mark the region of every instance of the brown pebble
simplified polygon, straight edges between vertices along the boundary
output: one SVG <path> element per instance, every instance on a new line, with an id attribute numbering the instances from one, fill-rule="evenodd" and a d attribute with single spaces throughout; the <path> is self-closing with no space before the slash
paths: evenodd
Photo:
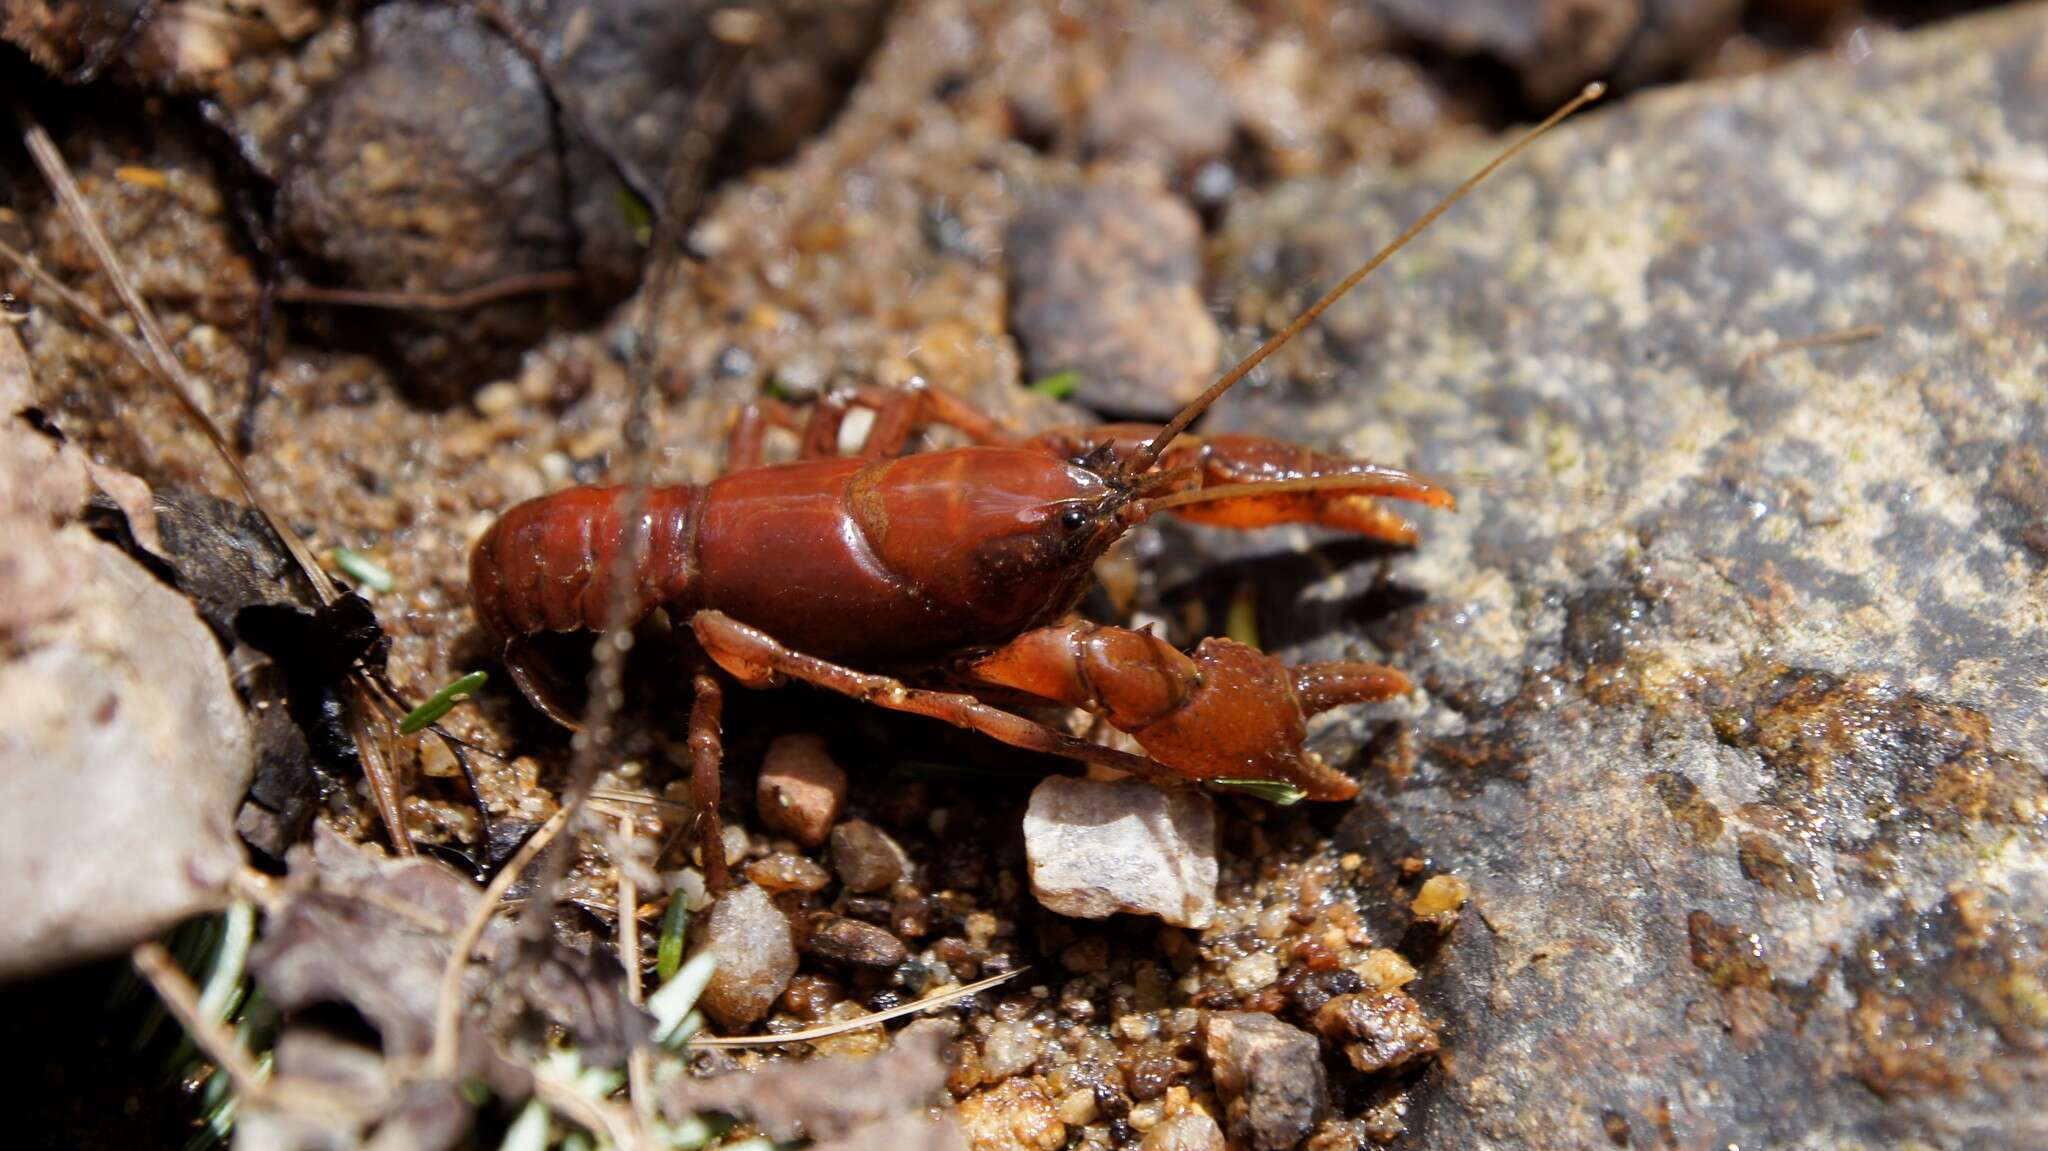
<path id="1" fill-rule="evenodd" d="M 907 959 L 907 949 L 899 939 L 882 928 L 855 920 L 820 912 L 811 916 L 807 950 L 820 957 L 857 966 L 892 969 Z"/>
<path id="2" fill-rule="evenodd" d="M 831 854 L 835 871 L 849 890 L 864 893 L 885 889 L 903 877 L 908 867 L 907 857 L 901 847 L 881 828 L 862 820 L 850 820 L 831 829 L 830 836 Z"/>
<path id="3" fill-rule="evenodd" d="M 1077 941 L 1063 950 L 1060 955 L 1061 963 L 1071 972 L 1079 974 L 1103 971 L 1108 966 L 1109 954 L 1108 941 L 1100 936 L 1090 936 Z"/>
<path id="4" fill-rule="evenodd" d="M 1266 1151 L 1283 1151 L 1294 1146 L 1310 1133 L 1328 1110 L 1329 1095 L 1316 1038 L 1262 1012 L 1214 1012 L 1206 1019 L 1205 1053 L 1216 1088 L 1226 1103 L 1229 1131 L 1236 1143 Z"/>
<path id="5" fill-rule="evenodd" d="M 833 1005 L 845 998 L 844 991 L 837 981 L 825 976 L 809 974 L 795 976 L 783 994 L 781 1002 L 784 1007 L 799 1018 L 809 1022 L 822 1021 Z"/>
<path id="6" fill-rule="evenodd" d="M 899 937 L 920 938 L 930 933 L 932 908 L 930 898 L 913 890 L 901 893 L 894 900 L 890 910 L 890 924 Z"/>
<path id="7" fill-rule="evenodd" d="M 824 843 L 838 817 L 847 793 L 847 773 L 831 758 L 823 738 L 808 734 L 785 734 L 774 739 L 766 754 L 757 787 L 757 809 L 764 824 L 810 848 Z"/>
<path id="8" fill-rule="evenodd" d="M 813 893 L 823 889 L 830 881 L 830 873 L 820 865 L 806 858 L 786 853 L 776 853 L 747 864 L 746 874 L 750 881 L 773 892 L 794 891 Z"/>
<path id="9" fill-rule="evenodd" d="M 1315 1028 L 1327 1041 L 1341 1045 L 1349 1061 L 1358 1071 L 1370 1073 L 1393 1069 L 1436 1053 L 1441 1045 L 1436 1031 L 1415 1000 L 1402 991 L 1374 989 L 1329 999 L 1314 1015 Z"/>
<path id="10" fill-rule="evenodd" d="M 1469 884 L 1461 877 L 1447 873 L 1433 876 L 1425 882 L 1410 906 L 1415 917 L 1434 921 L 1447 925 L 1446 919 L 1452 919 L 1470 897 Z"/>
<path id="11" fill-rule="evenodd" d="M 973 1151 L 1052 1151 L 1066 1144 L 1066 1128 L 1054 1103 L 1031 1078 L 1010 1078 L 997 1087 L 968 1096 L 958 1104 L 958 1115 Z"/>
<path id="12" fill-rule="evenodd" d="M 1147 1101 L 1162 1097 L 1178 1074 L 1176 1060 L 1169 1054 L 1156 1051 L 1136 1058 L 1129 1067 L 1129 1094 L 1134 1100 Z"/>
<path id="13" fill-rule="evenodd" d="M 957 978 L 971 981 L 979 975 L 984 953 L 960 937 L 947 937 L 932 945 L 931 951 L 934 958 L 948 966 Z"/>

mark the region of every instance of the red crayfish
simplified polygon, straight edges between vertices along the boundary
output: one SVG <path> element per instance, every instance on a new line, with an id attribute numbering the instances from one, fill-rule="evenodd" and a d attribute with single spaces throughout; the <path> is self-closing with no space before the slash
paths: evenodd
<path id="1" fill-rule="evenodd" d="M 1396 669 L 1345 660 L 1290 667 L 1246 644 L 1210 637 L 1186 653 L 1152 634 L 1072 618 L 1104 551 L 1133 527 L 1164 511 L 1194 522 L 1239 529 L 1302 522 L 1406 544 L 1416 529 L 1380 499 L 1453 507 L 1448 491 L 1410 473 L 1255 437 L 1185 435 L 1202 411 L 1475 186 L 1556 122 L 1598 94 L 1595 87 L 1533 129 L 1194 400 L 1163 428 L 1109 424 L 1018 438 L 966 403 L 934 389 L 853 388 L 826 396 L 803 421 L 782 402 L 764 399 L 746 408 L 731 431 L 727 474 L 707 484 L 649 488 L 577 487 L 528 501 L 506 512 L 476 544 L 470 564 L 472 605 L 530 699 L 563 722 L 528 664 L 537 634 L 606 627 L 621 556 L 637 555 L 624 617 L 631 624 L 663 608 L 694 644 L 691 780 L 702 842 L 717 843 L 722 677 L 759 689 L 795 679 L 895 710 L 937 717 L 1015 745 L 1163 781 L 1250 780 L 1287 782 L 1315 800 L 1347 800 L 1359 785 L 1303 748 L 1307 718 L 1328 708 L 1407 693 L 1410 682 Z M 1137 741 L 1143 756 L 1081 740 L 989 702 L 1021 698 L 1084 709 Z M 975 446 L 898 456 L 913 433 L 932 424 L 954 427 Z M 771 427 L 800 433 L 802 459 L 763 467 L 763 440 Z M 858 456 L 837 454 L 842 422 L 858 406 L 874 413 Z M 723 886 L 722 851 L 704 852 L 713 885 Z"/>

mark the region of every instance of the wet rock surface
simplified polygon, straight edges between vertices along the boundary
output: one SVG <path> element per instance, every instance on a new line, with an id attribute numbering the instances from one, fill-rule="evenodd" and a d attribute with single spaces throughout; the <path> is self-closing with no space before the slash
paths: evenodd
<path id="1" fill-rule="evenodd" d="M 1333 744 L 1361 747 L 1369 795 L 1337 831 L 1340 848 L 1420 857 L 1466 881 L 1472 899 L 1413 989 L 1455 1056 L 1409 1118 L 1421 1146 L 1899 1142 L 1991 1147 L 2045 1137 L 2023 1095 L 2048 1019 L 2025 1005 L 2044 962 L 2048 613 L 2009 461 L 2048 436 L 2039 230 L 2048 160 L 2048 16 L 2036 7 L 1876 42 L 1858 67 L 1811 63 L 1760 78 L 1649 95 L 1567 127 L 1330 315 L 1321 335 L 1281 358 L 1264 392 L 1235 396 L 1219 422 L 1333 443 L 1375 459 L 1495 479 L 1466 489 L 1461 515 L 1432 517 L 1412 554 L 1344 563 L 1263 597 L 1324 605 L 1267 646 L 1367 644 L 1425 685 L 1405 716 L 1337 724 Z M 1224 276 L 1253 284 L 1238 303 L 1273 322 L 1382 241 L 1463 167 L 1414 185 L 1298 185 L 1230 219 Z"/>
<path id="2" fill-rule="evenodd" d="M 1387 1070 L 1436 1053 L 1439 1049 L 1438 1035 L 1413 999 L 1399 991 L 1374 990 L 1334 997 L 1319 1008 L 1314 1019 L 1316 1029 L 1326 1040 L 1339 1046 L 1355 1069 L 1368 1073 Z"/>
<path id="3" fill-rule="evenodd" d="M 1023 826 L 1033 894 L 1051 911 L 1086 918 L 1101 918 L 1121 912 L 1155 916 L 1172 925 L 1202 927 L 1213 918 L 1216 901 L 1216 815 L 1210 798 L 1194 790 L 1167 790 L 1142 782 L 1103 783 L 1053 776 L 1035 787 Z"/>

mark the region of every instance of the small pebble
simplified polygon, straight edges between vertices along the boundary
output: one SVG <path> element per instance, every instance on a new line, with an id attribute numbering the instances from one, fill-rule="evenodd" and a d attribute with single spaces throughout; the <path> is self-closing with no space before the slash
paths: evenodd
<path id="1" fill-rule="evenodd" d="M 1214 917 L 1217 868 L 1214 803 L 1205 795 L 1191 789 L 1164 790 L 1143 782 L 1103 783 L 1053 775 L 1032 791 L 1023 826 L 1032 892 L 1043 906 L 1060 915 L 1101 919 L 1120 912 L 1151 915 L 1178 926 L 1206 927 Z"/>
<path id="2" fill-rule="evenodd" d="M 1449 927 L 1470 896 L 1469 884 L 1462 878 L 1451 874 L 1439 874 L 1426 881 L 1411 904 L 1411 910 L 1417 918 L 1435 922 L 1441 927 Z"/>
<path id="3" fill-rule="evenodd" d="M 751 882 L 770 891 L 797 891 L 815 894 L 830 883 L 830 873 L 822 866 L 802 856 L 779 852 L 749 863 L 746 868 L 746 875 Z"/>
<path id="4" fill-rule="evenodd" d="M 958 1104 L 958 1116 L 974 1151 L 1054 1151 L 1066 1144 L 1066 1127 L 1052 1101 L 1034 1081 L 1024 1078 L 1010 1078 L 995 1088 L 970 1095 Z"/>
<path id="5" fill-rule="evenodd" d="M 1204 1050 L 1217 1091 L 1225 1101 L 1229 1131 L 1235 1142 L 1264 1151 L 1284 1151 L 1295 1146 L 1312 1131 L 1328 1109 L 1328 1091 L 1317 1038 L 1266 1014 L 1254 1012 L 1213 1012 L 1207 1020 Z"/>
<path id="6" fill-rule="evenodd" d="M 866 821 L 855 820 L 842 823 L 832 829 L 829 837 L 834 868 L 848 890 L 865 893 L 885 889 L 904 876 L 908 868 L 908 859 L 902 848 L 882 829 Z"/>
<path id="7" fill-rule="evenodd" d="M 704 947 L 717 957 L 717 966 L 699 1003 L 727 1031 L 745 1027 L 763 1018 L 788 986 L 798 964 L 792 926 L 763 888 L 750 885 L 736 888 L 717 901 L 705 918 Z"/>
<path id="8" fill-rule="evenodd" d="M 522 402 L 520 391 L 514 383 L 507 381 L 498 381 L 486 384 L 476 391 L 473 401 L 478 413 L 489 417 L 508 416 L 518 411 Z"/>
<path id="9" fill-rule="evenodd" d="M 1415 980 L 1418 976 L 1415 968 L 1398 952 L 1383 948 L 1370 951 L 1362 961 L 1355 966 L 1354 971 L 1369 985 L 1380 990 L 1396 990 Z"/>
<path id="10" fill-rule="evenodd" d="M 1404 992 L 1375 990 L 1336 997 L 1324 1004 L 1315 1014 L 1314 1025 L 1325 1040 L 1340 1045 L 1353 1067 L 1362 1072 L 1371 1073 L 1395 1068 L 1436 1053 L 1440 1045 L 1438 1034 L 1417 1003 Z"/>
<path id="11" fill-rule="evenodd" d="M 1213 1118 L 1199 1110 L 1190 1109 L 1165 1120 L 1146 1133 L 1141 1145 L 1141 1151 L 1227 1151 L 1227 1145 L 1221 1128 Z"/>
<path id="12" fill-rule="evenodd" d="M 776 737 L 767 751 L 757 785 L 757 809 L 765 825 L 812 849 L 824 843 L 839 815 L 847 793 L 847 775 L 831 757 L 823 738 L 808 734 L 789 734 Z"/>
<path id="13" fill-rule="evenodd" d="M 856 920 L 818 912 L 811 918 L 811 932 L 807 945 L 809 951 L 824 958 L 856 966 L 876 968 L 894 968 L 907 960 L 907 950 L 901 941 L 882 928 Z"/>
<path id="14" fill-rule="evenodd" d="M 983 1040 L 981 1060 L 984 1082 L 994 1083 L 1028 1071 L 1039 1059 L 1043 1045 L 1030 1023 L 1020 1022 L 997 1022 Z"/>
<path id="15" fill-rule="evenodd" d="M 1274 983 L 1279 978 L 1280 970 L 1278 959 L 1269 952 L 1254 952 L 1230 963 L 1226 969 L 1226 977 L 1233 989 L 1241 995 L 1248 995 Z"/>
<path id="16" fill-rule="evenodd" d="M 1141 1132 L 1147 1132 L 1158 1126 L 1164 1116 L 1164 1107 L 1161 1102 L 1154 1100 L 1135 1105 L 1128 1114 L 1127 1120 L 1132 1127 Z"/>
<path id="17" fill-rule="evenodd" d="M 1099 1106 L 1092 1090 L 1078 1089 L 1065 1094 L 1059 1101 L 1058 1108 L 1061 1120 L 1071 1127 L 1083 1127 L 1093 1122 L 1099 1114 Z"/>

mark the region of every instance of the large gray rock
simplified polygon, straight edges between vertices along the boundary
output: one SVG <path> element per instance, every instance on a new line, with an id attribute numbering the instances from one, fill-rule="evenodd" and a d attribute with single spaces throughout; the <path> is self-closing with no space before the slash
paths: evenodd
<path id="1" fill-rule="evenodd" d="M 1268 640 L 1298 655 L 1372 647 L 1424 687 L 1401 718 L 1325 737 L 1369 748 L 1368 797 L 1338 830 L 1338 846 L 1390 862 L 1411 854 L 1470 881 L 1474 903 L 1415 988 L 1425 1010 L 1446 1020 L 1441 1088 L 1419 1092 L 1409 1122 L 1428 1147 L 1631 1146 L 2048 1145 L 2048 1123 L 2031 1097 L 2048 1031 L 2043 946 L 2048 937 L 2048 596 L 2041 467 L 2047 436 L 2048 9 L 2036 6 L 1874 44 L 1855 67 L 1820 61 L 1737 82 L 1655 93 L 1569 126 L 1458 210 L 1275 364 L 1273 383 L 1219 411 L 1219 424 L 1309 439 L 1451 476 L 1482 471 L 1501 483 L 1465 488 L 1463 514 L 1430 517 L 1419 549 L 1392 557 L 1335 547 L 1336 574 L 1258 552 L 1274 540 L 1203 540 L 1259 569 Z M 1444 157 L 1423 182 L 1299 184 L 1231 217 L 1219 280 L 1242 285 L 1241 317 L 1271 327 L 1415 216 L 1477 157 Z M 1781 341 L 1880 324 L 1876 339 L 1770 351 Z M 1375 915 L 1407 901 L 1388 888 Z"/>

